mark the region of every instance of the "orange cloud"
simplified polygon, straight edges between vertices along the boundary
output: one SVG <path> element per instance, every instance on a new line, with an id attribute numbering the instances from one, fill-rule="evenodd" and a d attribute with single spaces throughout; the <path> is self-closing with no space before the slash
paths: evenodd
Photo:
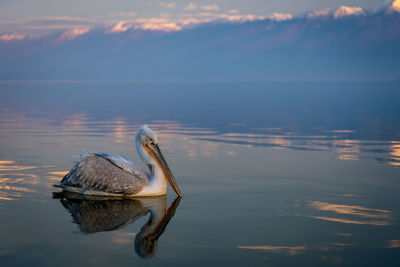
<path id="1" fill-rule="evenodd" d="M 9 33 L 7 34 L 0 35 L 0 40 L 3 41 L 7 41 L 5 42 L 16 40 L 22 40 L 27 36 L 20 34 Z"/>
<path id="2" fill-rule="evenodd" d="M 293 16 L 291 14 L 287 13 L 274 13 L 265 17 L 268 18 L 272 20 L 281 21 L 289 20 L 293 18 Z"/>
<path id="3" fill-rule="evenodd" d="M 359 7 L 342 6 L 334 12 L 334 18 L 338 18 L 348 16 L 355 15 L 359 15 L 364 13 L 364 10 L 360 7 Z"/>
<path id="4" fill-rule="evenodd" d="M 133 27 L 136 29 L 152 30 L 167 31 L 177 31 L 181 29 L 182 28 L 178 23 L 168 19 L 169 18 L 151 18 L 147 19 L 139 19 L 135 21 L 136 25 Z"/>
<path id="5" fill-rule="evenodd" d="M 76 28 L 78 29 L 74 29 L 64 32 L 58 39 L 59 41 L 66 40 L 72 40 L 88 32 L 89 32 L 90 28 Z"/>
<path id="6" fill-rule="evenodd" d="M 390 7 L 390 10 L 397 11 L 395 12 L 400 12 L 400 0 L 397 0 L 393 1 L 393 2 Z"/>
<path id="7" fill-rule="evenodd" d="M 131 26 L 126 25 L 126 22 L 125 21 L 121 21 L 119 22 L 115 25 L 114 26 L 111 30 L 107 31 L 110 33 L 119 33 L 127 31 L 130 27 Z"/>
<path id="8" fill-rule="evenodd" d="M 103 21 L 101 20 L 84 18 L 64 16 L 44 16 L 18 21 L 0 21 L 0 32 L 3 27 L 4 28 L 13 33 L 8 33 L 14 40 L 18 38 L 21 39 L 23 34 L 26 39 L 30 39 L 30 35 L 34 38 L 38 38 L 38 36 L 43 36 L 47 33 L 52 32 L 63 30 L 70 30 L 72 31 L 78 29 L 91 28 L 97 25 L 102 25 L 110 22 Z M 5 35 L 3 38 L 5 39 Z"/>

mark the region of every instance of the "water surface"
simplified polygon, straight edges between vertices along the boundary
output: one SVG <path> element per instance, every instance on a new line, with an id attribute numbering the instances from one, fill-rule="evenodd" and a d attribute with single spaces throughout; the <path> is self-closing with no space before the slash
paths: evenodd
<path id="1" fill-rule="evenodd" d="M 172 265 L 297 266 L 301 265 L 314 266 L 396 266 L 400 258 L 399 196 L 400 182 L 400 93 L 398 84 L 356 83 L 197 83 L 1 82 L 0 90 L 0 264 L 4 266 L 31 265 L 29 266 L 112 265 L 118 266 L 147 265 L 163 266 Z M 133 144 L 135 132 L 145 122 L 158 133 L 160 145 L 184 195 L 180 201 L 171 189 L 166 198 L 145 200 L 118 200 L 84 199 L 59 194 L 60 190 L 52 187 L 70 168 L 83 149 L 121 154 L 140 163 Z M 157 224 L 157 228 L 150 236 L 142 233 Z"/>

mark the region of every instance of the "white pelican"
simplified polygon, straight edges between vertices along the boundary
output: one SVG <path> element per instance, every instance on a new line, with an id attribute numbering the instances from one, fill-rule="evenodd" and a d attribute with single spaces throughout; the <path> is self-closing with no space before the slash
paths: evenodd
<path id="1" fill-rule="evenodd" d="M 98 153 L 86 153 L 80 156 L 80 161 L 75 164 L 68 174 L 55 186 L 67 191 L 89 195 L 129 197 L 165 195 L 167 190 L 166 178 L 175 192 L 180 196 L 182 195 L 173 175 L 168 166 L 159 148 L 157 136 L 147 125 L 143 125 L 136 134 L 135 142 L 138 153 L 142 160 L 148 165 L 149 169 L 148 173 L 135 166 L 134 163 L 122 156 L 100 152 Z"/>

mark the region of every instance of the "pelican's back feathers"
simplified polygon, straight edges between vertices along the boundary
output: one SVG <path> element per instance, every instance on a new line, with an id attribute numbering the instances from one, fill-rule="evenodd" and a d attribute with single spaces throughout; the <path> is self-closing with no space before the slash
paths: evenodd
<path id="1" fill-rule="evenodd" d="M 144 178 L 146 178 L 145 173 L 145 172 L 137 166 L 131 161 L 130 161 L 126 158 L 124 156 L 113 154 L 102 152 L 97 152 L 92 154 L 105 158 L 113 163 L 117 166 L 129 173 L 130 173 L 136 176 L 143 176 L 144 174 Z"/>
<path id="2" fill-rule="evenodd" d="M 136 194 L 141 191 L 144 186 L 148 184 L 148 179 L 146 175 L 143 171 L 136 167 L 124 157 L 105 153 L 85 153 L 70 171 L 69 173 L 65 175 L 60 184 L 61 187 L 76 187 L 86 191 L 99 191 L 112 194 L 120 194 L 127 195 Z"/>

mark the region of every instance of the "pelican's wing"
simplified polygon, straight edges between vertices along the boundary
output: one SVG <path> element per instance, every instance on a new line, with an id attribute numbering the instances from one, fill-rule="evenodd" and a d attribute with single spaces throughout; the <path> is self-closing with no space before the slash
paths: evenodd
<path id="1" fill-rule="evenodd" d="M 121 157 L 115 157 L 114 155 L 103 153 L 87 153 L 81 156 L 81 160 L 75 164 L 75 165 L 67 175 L 61 180 L 60 187 L 77 192 L 94 194 L 98 193 L 115 194 L 132 195 L 141 191 L 143 187 L 147 185 L 148 181 L 146 174 L 141 170 L 128 163 L 129 161 Z M 124 159 L 123 161 L 118 159 Z"/>
<path id="2" fill-rule="evenodd" d="M 119 155 L 102 152 L 97 152 L 92 154 L 105 158 L 110 161 L 117 166 L 126 171 L 136 176 L 142 176 L 145 172 L 140 168 L 123 156 Z"/>

